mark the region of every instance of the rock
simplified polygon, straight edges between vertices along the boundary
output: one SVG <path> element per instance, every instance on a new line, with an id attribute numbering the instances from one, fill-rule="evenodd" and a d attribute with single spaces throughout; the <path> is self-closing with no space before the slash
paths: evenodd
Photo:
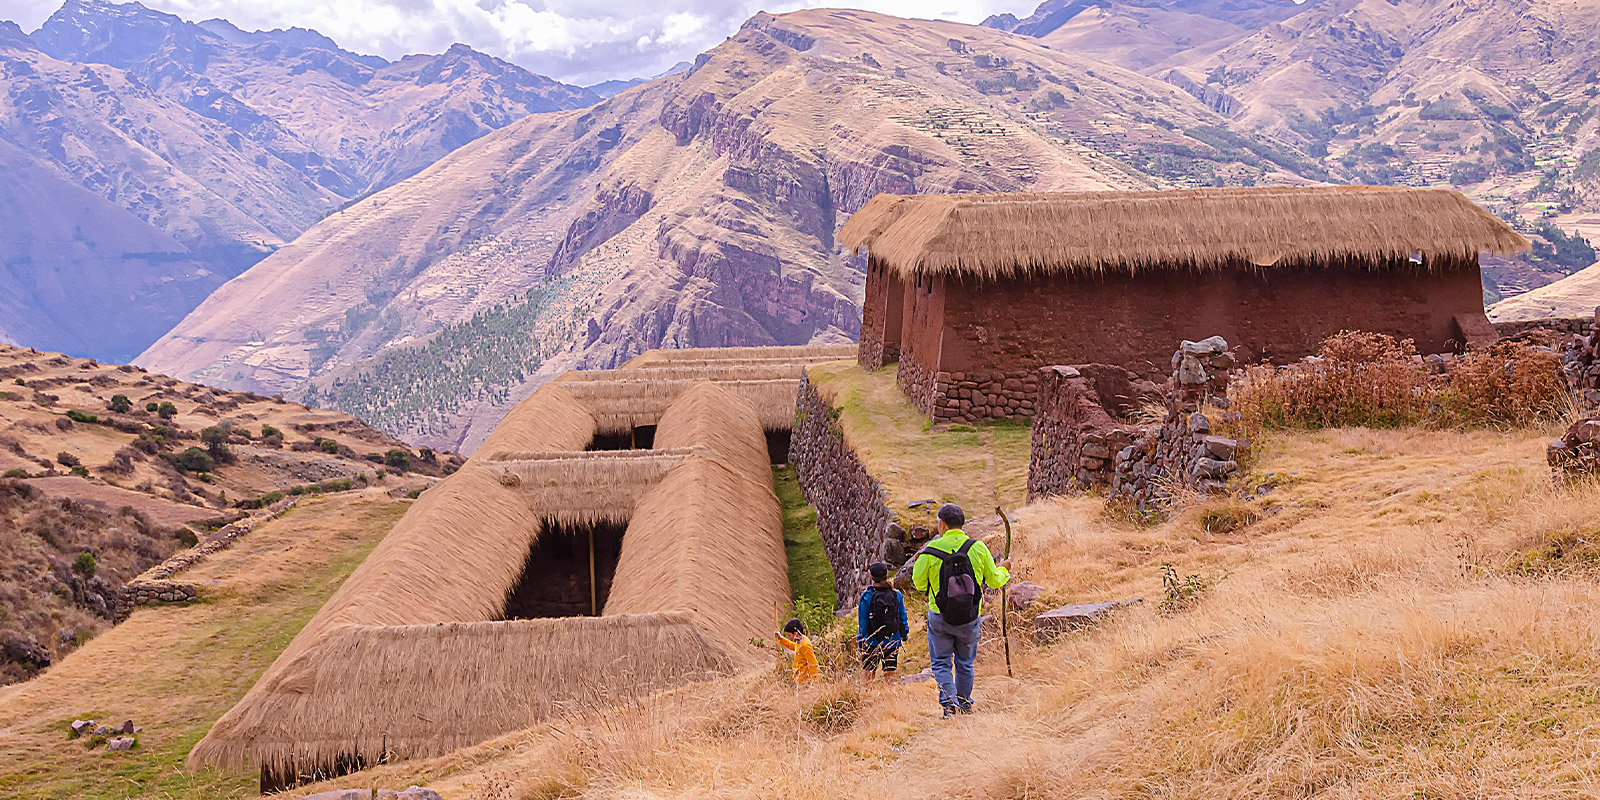
<path id="1" fill-rule="evenodd" d="M 1181 342 L 1179 352 L 1185 355 L 1196 356 L 1213 356 L 1225 353 L 1229 347 L 1226 341 L 1222 336 L 1212 336 L 1197 342 L 1186 340 Z"/>
<path id="2" fill-rule="evenodd" d="M 893 521 L 887 524 L 885 533 L 888 538 L 901 541 L 905 541 L 907 537 L 907 533 L 903 527 Z"/>
<path id="3" fill-rule="evenodd" d="M 1198 413 L 1192 413 L 1188 420 L 1188 426 L 1191 433 L 1200 435 L 1209 434 L 1211 431 L 1211 426 L 1209 420 L 1204 414 Z"/>
<path id="4" fill-rule="evenodd" d="M 130 751 L 133 747 L 136 741 L 132 736 L 126 737 L 118 737 L 110 739 L 107 746 L 107 750 L 113 752 Z"/>
<path id="5" fill-rule="evenodd" d="M 1116 609 L 1143 602 L 1143 597 L 1127 601 L 1109 601 L 1094 603 L 1067 605 L 1040 614 L 1034 621 L 1036 638 L 1042 642 L 1068 631 L 1094 624 Z"/>
<path id="6" fill-rule="evenodd" d="M 1177 370 L 1177 379 L 1180 384 L 1189 385 L 1205 384 L 1209 379 L 1209 371 L 1199 359 L 1186 354 L 1180 360 Z"/>
<path id="7" fill-rule="evenodd" d="M 117 729 L 117 731 L 126 734 L 131 734 L 135 732 L 135 727 L 132 719 L 127 719 Z"/>
<path id="8" fill-rule="evenodd" d="M 913 569 L 917 556 L 914 552 L 905 561 L 896 573 L 892 583 L 895 588 L 903 592 L 909 592 L 914 590 L 913 579 Z"/>
<path id="9" fill-rule="evenodd" d="M 1044 590 L 1037 585 L 1027 581 L 1019 581 L 1007 587 L 1007 595 L 1008 603 L 1015 609 L 1024 610 L 1036 602 L 1042 595 Z"/>
<path id="10" fill-rule="evenodd" d="M 83 735 L 95 725 L 94 720 L 88 720 L 76 719 L 70 725 L 71 730 L 75 736 Z"/>
<path id="11" fill-rule="evenodd" d="M 1239 441 L 1225 437 L 1206 435 L 1203 440 L 1206 450 L 1212 457 L 1222 460 L 1228 460 L 1233 459 L 1239 448 Z"/>
<path id="12" fill-rule="evenodd" d="M 1086 442 L 1081 449 L 1081 455 L 1088 458 L 1103 459 L 1109 459 L 1112 454 L 1112 450 L 1107 445 L 1102 443 Z"/>
<path id="13" fill-rule="evenodd" d="M 904 543 L 898 539 L 889 538 L 883 541 L 879 547 L 877 559 L 891 565 L 903 562 L 906 556 Z"/>
<path id="14" fill-rule="evenodd" d="M 938 505 L 940 502 L 936 499 L 926 499 L 909 502 L 908 506 L 910 508 L 916 508 L 928 505 Z"/>
<path id="15" fill-rule="evenodd" d="M 903 676 L 899 678 L 899 683 L 905 685 L 933 681 L 934 677 L 930 669 L 925 669 L 918 673 Z"/>
<path id="16" fill-rule="evenodd" d="M 1191 472 L 1195 477 L 1211 479 L 1218 479 L 1227 477 L 1237 471 L 1238 465 L 1236 461 L 1221 461 L 1203 456 L 1195 460 Z"/>

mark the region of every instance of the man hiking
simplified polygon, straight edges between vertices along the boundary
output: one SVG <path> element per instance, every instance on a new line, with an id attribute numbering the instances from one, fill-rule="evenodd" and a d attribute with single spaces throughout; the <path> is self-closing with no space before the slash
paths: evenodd
<path id="1" fill-rule="evenodd" d="M 913 567 L 913 586 L 928 595 L 927 632 L 931 669 L 939 689 L 939 701 L 946 719 L 956 713 L 971 713 L 974 669 L 979 633 L 981 596 L 984 587 L 1001 588 L 1009 579 L 1009 571 L 995 563 L 986 546 L 963 533 L 964 513 L 957 505 L 946 503 L 938 511 L 940 534 L 920 551 Z"/>

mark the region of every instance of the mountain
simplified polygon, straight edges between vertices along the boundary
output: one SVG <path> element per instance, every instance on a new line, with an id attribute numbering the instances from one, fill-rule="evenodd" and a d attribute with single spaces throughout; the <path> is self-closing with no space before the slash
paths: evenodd
<path id="1" fill-rule="evenodd" d="M 137 5 L 71 0 L 30 37 L 10 22 L 0 23 L 0 156 L 8 178 L 0 190 L 9 235 L 0 240 L 0 333 L 32 346 L 129 361 L 216 288 L 345 203 L 414 174 L 450 150 L 533 112 L 585 106 L 597 98 L 458 45 L 438 56 L 411 56 L 394 63 L 341 50 L 324 36 L 302 29 L 247 33 L 217 19 L 197 25 Z"/>
<path id="2" fill-rule="evenodd" d="M 692 65 L 688 62 L 678 62 L 667 70 L 651 78 L 613 79 L 586 87 L 601 98 L 609 98 L 621 92 L 654 79 L 674 74 L 688 70 Z"/>
<path id="3" fill-rule="evenodd" d="M 418 175 L 331 216 L 223 288 L 138 359 L 151 367 L 234 387 L 294 394 L 349 411 L 409 440 L 472 447 L 505 407 L 563 368 L 614 366 L 648 348 L 844 340 L 858 332 L 861 263 L 842 258 L 833 236 L 846 217 L 878 192 L 1058 190 L 1307 180 L 1323 175 L 1315 163 L 1270 141 L 1232 131 L 1222 117 L 1174 86 L 989 28 L 903 19 L 865 12 L 817 10 L 755 17 L 686 72 L 649 82 L 584 111 L 532 116 L 458 150 Z"/>
<path id="4" fill-rule="evenodd" d="M 1302 6 L 1287 0 L 1066 0 L 1045 0 L 1032 15 L 1021 20 L 1010 14 L 992 16 L 983 25 L 1037 38 L 1048 47 L 1105 61 L 1148 74 L 1161 69 L 1180 55 L 1179 62 L 1193 60 L 1197 52 L 1212 52 L 1301 11 Z"/>
<path id="5" fill-rule="evenodd" d="M 1486 310 L 1492 322 L 1515 322 L 1548 318 L 1563 319 L 1588 318 L 1600 310 L 1600 262 L 1556 281 L 1492 305 Z"/>

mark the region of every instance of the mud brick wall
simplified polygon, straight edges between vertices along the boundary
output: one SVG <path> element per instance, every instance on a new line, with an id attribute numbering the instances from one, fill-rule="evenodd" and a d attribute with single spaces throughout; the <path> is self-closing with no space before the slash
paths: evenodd
<path id="1" fill-rule="evenodd" d="M 870 581 L 866 568 L 879 557 L 892 518 L 881 484 L 870 475 L 853 449 L 848 445 L 832 407 L 823 400 L 803 374 L 797 401 L 796 417 L 791 438 L 790 459 L 806 501 L 816 509 L 819 532 L 833 572 L 839 609 L 850 607 Z"/>

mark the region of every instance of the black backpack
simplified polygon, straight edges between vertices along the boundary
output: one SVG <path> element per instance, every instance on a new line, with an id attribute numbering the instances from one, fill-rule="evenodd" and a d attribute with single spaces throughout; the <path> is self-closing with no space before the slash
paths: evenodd
<path id="1" fill-rule="evenodd" d="M 874 587 L 867 590 L 872 593 L 868 603 L 867 616 L 867 629 L 861 633 L 864 639 L 884 639 L 899 636 L 904 637 L 907 632 L 901 629 L 900 603 L 898 593 L 893 588 L 883 589 Z"/>
<path id="2" fill-rule="evenodd" d="M 968 552 L 977 540 L 969 538 L 957 551 L 947 553 L 929 546 L 923 548 L 920 552 L 940 559 L 942 563 L 935 597 L 942 619 L 949 625 L 965 625 L 978 618 L 980 598 L 975 573 Z"/>

